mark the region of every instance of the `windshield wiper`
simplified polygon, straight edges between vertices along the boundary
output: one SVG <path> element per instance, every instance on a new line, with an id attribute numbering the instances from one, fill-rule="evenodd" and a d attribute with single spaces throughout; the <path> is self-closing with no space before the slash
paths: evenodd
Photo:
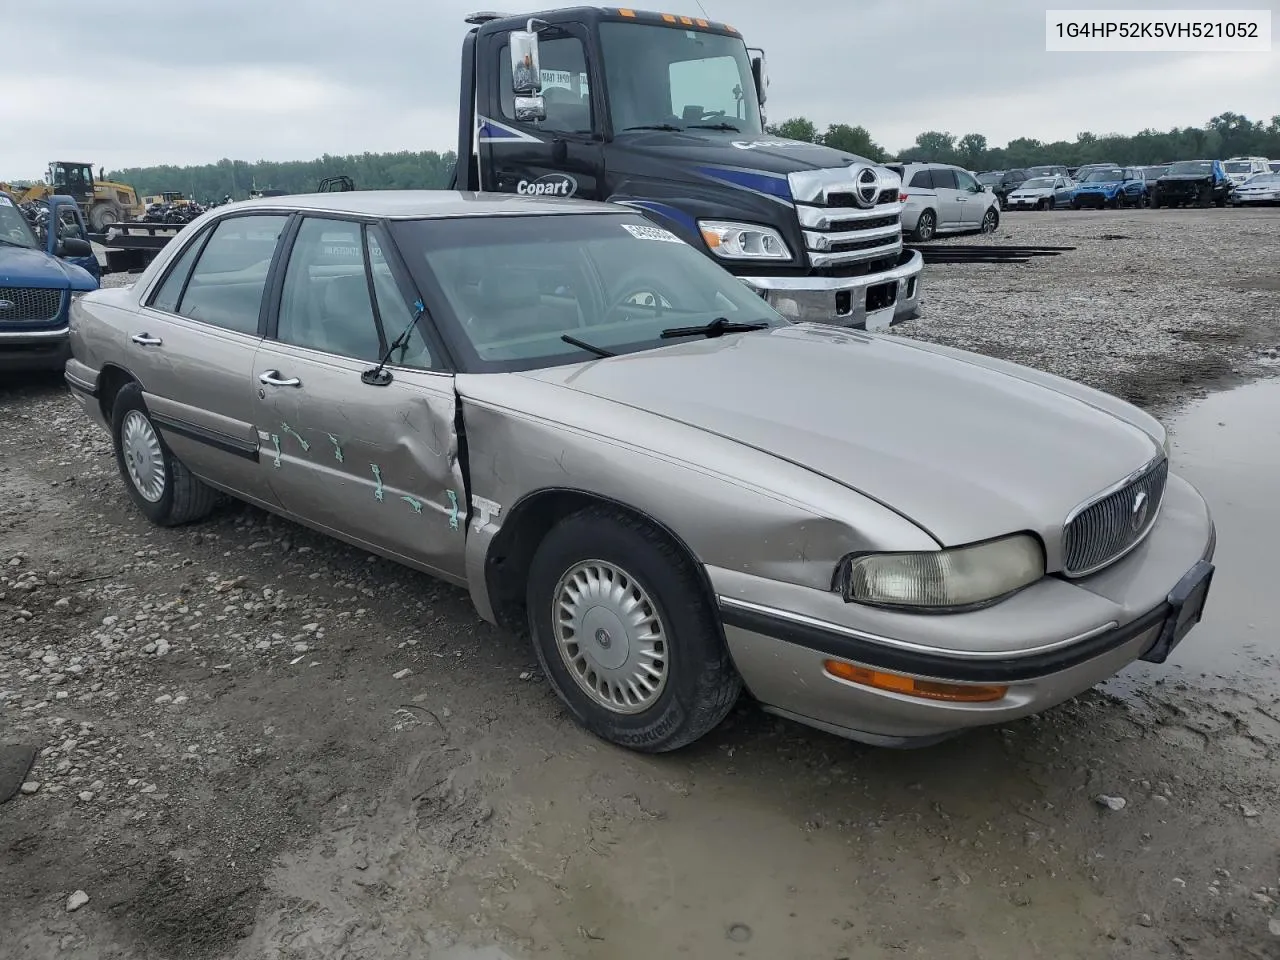
<path id="1" fill-rule="evenodd" d="M 703 129 L 740 132 L 740 128 L 738 126 L 724 122 L 712 124 L 690 124 L 688 129 Z"/>
<path id="2" fill-rule="evenodd" d="M 571 345 L 600 357 L 606 358 L 618 356 L 615 352 L 606 349 L 579 339 L 567 334 L 561 335 L 561 340 Z"/>
<path id="3" fill-rule="evenodd" d="M 665 329 L 660 334 L 661 338 L 666 339 L 694 336 L 702 336 L 708 338 L 715 338 L 727 333 L 748 332 L 766 328 L 770 325 L 766 322 L 733 322 L 724 317 L 719 317 L 704 325 Z"/>
<path id="4" fill-rule="evenodd" d="M 408 346 L 409 339 L 419 320 L 425 314 L 426 310 L 423 300 L 419 300 L 414 303 L 415 312 L 412 318 L 400 334 L 390 343 L 385 353 L 376 367 L 365 371 L 361 375 L 362 382 L 370 385 L 381 386 L 391 383 L 393 378 L 391 374 L 384 369 L 396 350 L 401 350 Z"/>
<path id="5" fill-rule="evenodd" d="M 654 130 L 676 132 L 681 132 L 682 128 L 666 123 L 659 124 L 650 124 L 630 126 L 623 128 L 623 132 L 637 130 Z"/>

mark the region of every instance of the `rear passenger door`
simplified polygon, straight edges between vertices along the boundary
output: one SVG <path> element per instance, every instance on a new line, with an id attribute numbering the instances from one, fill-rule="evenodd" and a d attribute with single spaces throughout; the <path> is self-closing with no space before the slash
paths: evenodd
<path id="1" fill-rule="evenodd" d="M 131 318 L 125 344 L 130 369 L 141 382 L 148 409 L 172 451 L 193 473 L 215 486 L 264 505 L 274 505 L 274 498 L 257 465 L 258 445 L 254 421 L 253 359 L 261 339 L 265 321 L 264 299 L 289 214 L 227 215 L 186 240 L 176 257 L 144 297 L 142 309 Z"/>
<path id="2" fill-rule="evenodd" d="M 955 170 L 950 168 L 936 167 L 931 169 L 931 174 L 938 201 L 938 217 L 939 227 L 945 229 L 956 229 L 963 223 L 964 217 L 963 209 L 966 198 L 961 198 L 958 188 Z"/>
<path id="3" fill-rule="evenodd" d="M 310 526 L 380 552 L 463 583 L 467 496 L 459 463 L 454 383 L 424 309 L 380 224 L 310 215 L 301 219 L 279 281 L 267 337 L 254 360 L 256 435 L 264 450 L 260 470 L 287 511 Z M 391 355 L 383 376 L 371 376 L 381 357 Z"/>

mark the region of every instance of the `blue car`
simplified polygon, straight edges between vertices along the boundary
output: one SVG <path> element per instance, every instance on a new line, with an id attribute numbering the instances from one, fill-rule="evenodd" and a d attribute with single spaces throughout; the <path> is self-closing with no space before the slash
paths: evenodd
<path id="1" fill-rule="evenodd" d="M 70 301 L 99 287 L 100 267 L 92 249 L 81 212 L 72 197 L 52 196 L 48 203 L 48 216 L 38 234 L 10 195 L 0 192 L 0 374 L 20 370 L 43 371 L 62 370 L 69 355 L 68 337 Z"/>
<path id="2" fill-rule="evenodd" d="M 1148 200 L 1148 190 L 1145 172 L 1141 167 L 1116 167 L 1090 169 L 1072 192 L 1070 203 L 1073 209 L 1090 208 L 1118 208 L 1123 206 L 1144 207 Z"/>

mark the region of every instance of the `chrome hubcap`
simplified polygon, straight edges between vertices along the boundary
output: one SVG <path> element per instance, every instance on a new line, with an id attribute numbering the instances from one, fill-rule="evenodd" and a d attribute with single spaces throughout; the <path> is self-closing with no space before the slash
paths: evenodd
<path id="1" fill-rule="evenodd" d="M 598 704 L 617 714 L 636 714 L 646 709 L 661 695 L 669 675 L 666 631 L 655 605 L 643 587 L 623 569 L 604 561 L 590 560 L 575 565 L 560 578 L 553 598 L 552 621 L 558 650 L 567 669 L 582 690 Z"/>
<path id="2" fill-rule="evenodd" d="M 995 226 L 995 215 L 990 211 L 988 211 L 984 218 L 983 225 L 983 232 L 991 232 Z"/>
<path id="3" fill-rule="evenodd" d="M 131 410 L 125 416 L 121 430 L 121 441 L 127 471 L 136 490 L 148 502 L 157 503 L 164 495 L 165 479 L 163 455 L 158 437 L 148 418 L 139 411 Z"/>

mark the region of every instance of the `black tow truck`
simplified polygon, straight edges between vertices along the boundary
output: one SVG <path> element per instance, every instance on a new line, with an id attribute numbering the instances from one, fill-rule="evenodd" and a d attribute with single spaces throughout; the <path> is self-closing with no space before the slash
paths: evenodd
<path id="1" fill-rule="evenodd" d="M 874 330 L 918 315 L 922 255 L 904 247 L 901 232 L 901 180 L 894 171 L 863 158 L 824 146 L 769 136 L 764 132 L 764 107 L 768 84 L 764 51 L 750 50 L 734 27 L 703 18 L 619 8 L 578 7 L 514 16 L 482 12 L 469 17 L 462 53 L 457 162 L 452 184 L 455 189 L 614 201 L 635 207 L 742 278 L 786 316 Z"/>

